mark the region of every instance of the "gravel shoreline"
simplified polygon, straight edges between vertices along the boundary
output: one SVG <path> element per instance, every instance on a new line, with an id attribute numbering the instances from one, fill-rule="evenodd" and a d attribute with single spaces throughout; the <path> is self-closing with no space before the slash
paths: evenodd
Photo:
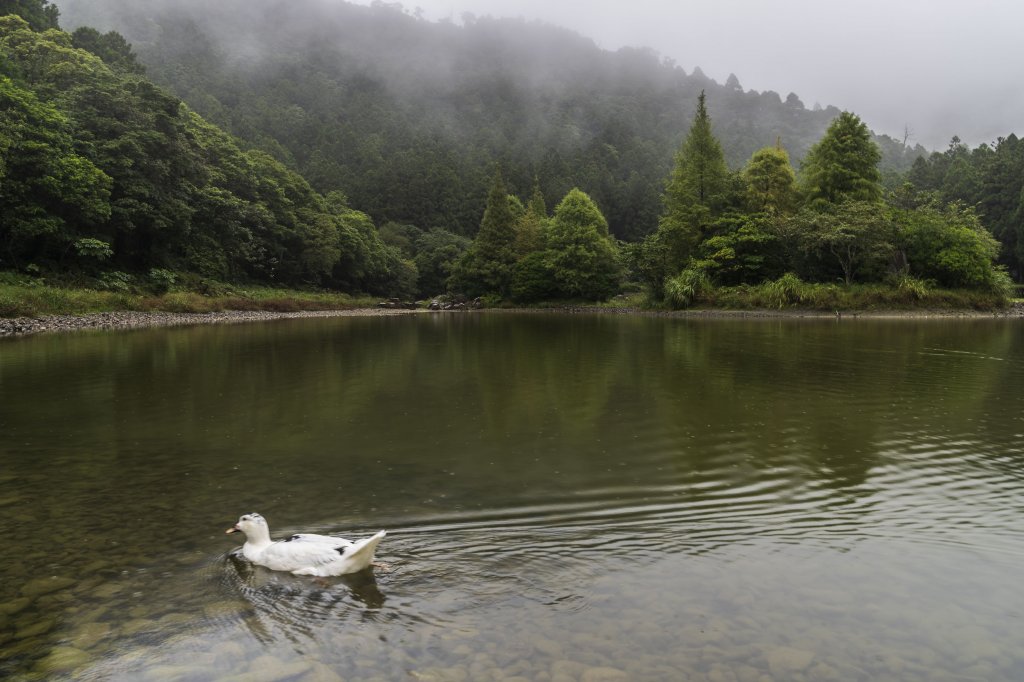
<path id="1" fill-rule="evenodd" d="M 183 313 L 126 311 L 95 313 L 80 315 L 59 315 L 34 318 L 16 318 L 0 319 L 0 337 L 19 336 L 41 333 L 58 333 L 88 330 L 120 330 L 159 327 L 214 324 L 227 324 L 301 318 L 365 316 L 388 316 L 419 313 L 426 311 L 397 309 L 371 308 L 288 312 L 258 311 L 223 311 L 207 313 Z"/>
<path id="2" fill-rule="evenodd" d="M 35 318 L 12 318 L 0 319 L 0 337 L 22 336 L 40 333 L 60 333 L 87 330 L 120 330 L 159 327 L 212 324 L 227 324 L 301 318 L 408 315 L 435 312 L 422 309 L 360 308 L 354 309 L 288 312 L 258 311 L 225 311 L 206 313 L 183 313 L 126 311 L 71 315 L 46 316 Z M 653 311 L 634 308 L 570 307 L 546 309 L 495 309 L 487 312 L 519 313 L 526 312 L 591 313 L 725 319 L 945 319 L 967 318 L 980 319 L 1024 318 L 1024 302 L 1016 302 L 1004 310 L 988 312 L 966 310 L 850 311 L 835 313 L 807 310 L 713 310 Z"/>

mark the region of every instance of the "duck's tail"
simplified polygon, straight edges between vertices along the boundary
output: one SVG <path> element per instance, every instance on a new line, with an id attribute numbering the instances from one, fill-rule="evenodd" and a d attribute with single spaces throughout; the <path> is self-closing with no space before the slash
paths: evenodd
<path id="1" fill-rule="evenodd" d="M 373 560 L 376 549 L 381 540 L 385 537 L 386 531 L 382 530 L 372 536 L 355 542 L 346 552 L 346 557 L 355 564 L 361 566 L 360 570 L 370 565 Z"/>

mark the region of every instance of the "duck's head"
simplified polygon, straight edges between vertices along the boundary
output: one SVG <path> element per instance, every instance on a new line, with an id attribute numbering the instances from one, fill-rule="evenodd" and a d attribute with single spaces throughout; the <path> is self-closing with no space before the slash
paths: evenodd
<path id="1" fill-rule="evenodd" d="M 241 516 L 236 524 L 224 532 L 228 534 L 241 531 L 248 536 L 269 532 L 266 520 L 259 514 L 255 512 L 247 514 Z"/>

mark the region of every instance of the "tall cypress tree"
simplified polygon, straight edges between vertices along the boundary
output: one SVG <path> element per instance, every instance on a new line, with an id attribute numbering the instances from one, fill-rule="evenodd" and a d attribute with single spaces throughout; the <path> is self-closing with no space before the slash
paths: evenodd
<path id="1" fill-rule="evenodd" d="M 707 110 L 705 94 L 702 90 L 691 129 L 676 155 L 674 168 L 668 180 L 663 198 L 664 209 L 657 232 L 647 239 L 641 248 L 641 276 L 648 284 L 655 299 L 661 299 L 665 279 L 676 274 L 685 267 L 696 247 L 707 233 L 712 222 L 721 212 L 726 205 L 729 186 L 729 175 L 720 142 L 712 133 L 711 120 Z"/>
<path id="2" fill-rule="evenodd" d="M 676 243 L 676 250 L 686 251 L 686 257 L 704 235 L 710 222 L 723 209 L 728 183 L 728 172 L 720 142 L 712 133 L 711 120 L 707 110 L 705 92 L 699 96 L 697 109 L 690 131 L 676 155 L 674 168 L 667 184 L 663 200 L 665 210 L 659 222 L 659 230 L 674 235 L 672 241 Z"/>
<path id="3" fill-rule="evenodd" d="M 690 131 L 676 155 L 674 168 L 667 184 L 664 198 L 665 211 L 662 220 L 680 220 L 688 223 L 693 228 L 700 228 L 723 207 L 728 183 L 728 171 L 720 141 L 713 135 L 711 120 L 707 110 L 705 93 L 702 91 L 698 99 L 698 106 Z"/>
<path id="4" fill-rule="evenodd" d="M 542 191 L 541 191 L 539 178 L 535 176 L 531 196 L 527 206 L 527 211 L 539 219 L 547 219 L 547 205 Z"/>
<path id="5" fill-rule="evenodd" d="M 512 211 L 506 187 L 500 169 L 497 168 L 489 193 L 480 228 L 470 248 L 454 268 L 449 288 L 456 292 L 474 296 L 489 294 L 508 295 L 510 289 L 513 266 L 516 260 L 516 218 Z"/>
<path id="6" fill-rule="evenodd" d="M 519 257 L 538 251 L 544 246 L 546 226 L 548 219 L 546 203 L 539 184 L 539 179 L 535 177 L 532 194 L 524 214 L 516 222 L 516 251 Z"/>
<path id="7" fill-rule="evenodd" d="M 844 112 L 831 123 L 824 136 L 810 150 L 804 160 L 801 171 L 803 189 L 812 206 L 822 207 L 839 203 L 845 200 L 853 200 L 874 202 L 881 200 L 882 190 L 877 166 L 881 158 L 881 153 L 871 137 L 870 131 L 860 118 L 849 112 Z"/>

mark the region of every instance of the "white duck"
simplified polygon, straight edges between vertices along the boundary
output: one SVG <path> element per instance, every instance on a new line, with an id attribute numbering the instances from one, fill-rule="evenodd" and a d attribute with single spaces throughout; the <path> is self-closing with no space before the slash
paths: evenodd
<path id="1" fill-rule="evenodd" d="M 258 512 L 242 515 L 237 523 L 225 533 L 243 532 L 247 538 L 241 550 L 244 557 L 253 563 L 273 570 L 286 571 L 294 574 L 325 577 L 357 572 L 367 568 L 372 562 L 377 545 L 386 534 L 383 530 L 368 538 L 354 542 L 343 538 L 314 534 L 295 534 L 284 540 L 273 542 L 266 521 Z"/>

